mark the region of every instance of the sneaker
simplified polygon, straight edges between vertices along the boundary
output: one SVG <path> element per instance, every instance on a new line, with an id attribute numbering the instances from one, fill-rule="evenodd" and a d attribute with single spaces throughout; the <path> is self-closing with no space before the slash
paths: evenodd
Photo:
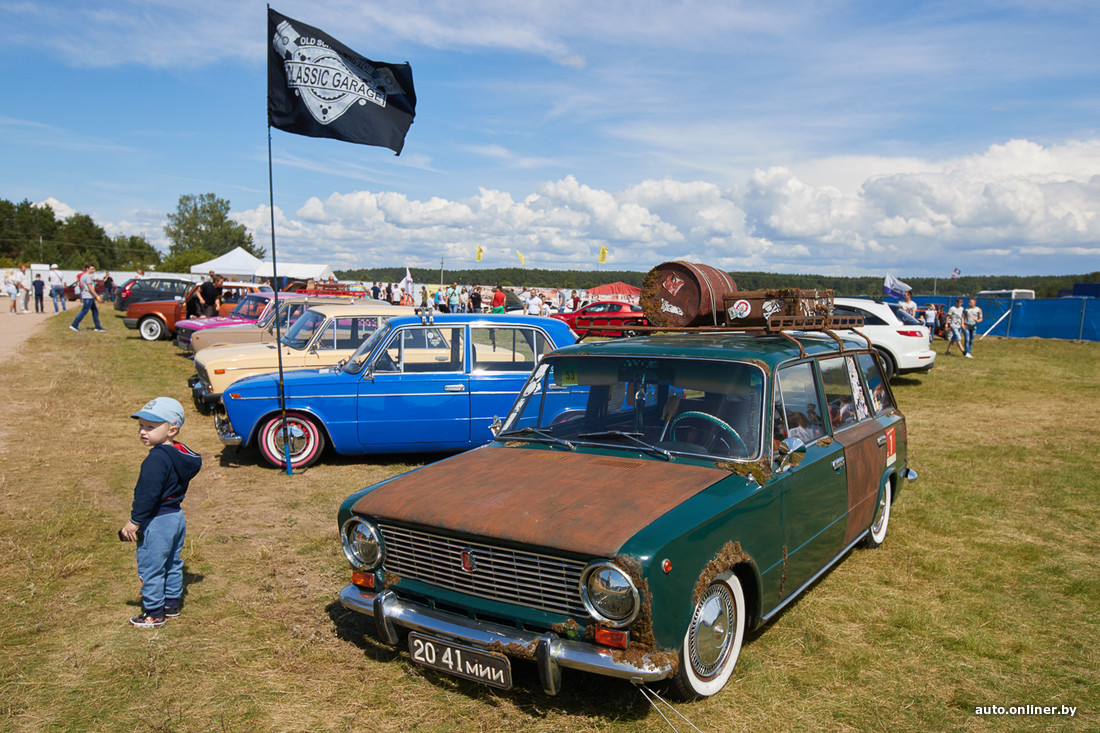
<path id="1" fill-rule="evenodd" d="M 966 353 L 965 356 L 967 358 L 973 358 L 972 354 L 968 353 Z"/>
<path id="2" fill-rule="evenodd" d="M 70 325 L 70 327 L 69 328 L 75 332 L 79 332 L 79 330 L 77 327 Z"/>
<path id="3" fill-rule="evenodd" d="M 166 618 L 176 618 L 180 616 L 181 610 L 181 605 L 179 604 L 171 605 L 173 604 L 166 603 L 165 607 L 164 614 Z"/>
<path id="4" fill-rule="evenodd" d="M 165 625 L 165 615 L 151 615 L 144 611 L 139 616 L 131 617 L 128 622 L 134 626 L 144 628 L 157 628 Z"/>
<path id="5" fill-rule="evenodd" d="M 96 329 L 92 329 L 96 332 L 106 332 L 106 329 L 102 328 L 94 328 Z"/>

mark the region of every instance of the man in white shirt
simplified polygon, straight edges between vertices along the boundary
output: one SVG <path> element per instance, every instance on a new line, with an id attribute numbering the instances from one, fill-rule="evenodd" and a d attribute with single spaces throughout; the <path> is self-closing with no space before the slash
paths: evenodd
<path id="1" fill-rule="evenodd" d="M 50 295 L 56 313 L 59 312 L 58 304 L 60 300 L 61 310 L 67 310 L 66 300 L 63 293 L 64 287 L 64 282 L 59 272 L 57 264 L 52 264 L 49 271 L 47 279 L 47 286 L 49 287 Z"/>
<path id="2" fill-rule="evenodd" d="M 899 305 L 900 309 L 909 315 L 915 317 L 917 309 L 917 304 L 912 299 L 911 291 L 906 291 L 904 294 L 904 300 Z"/>
<path id="3" fill-rule="evenodd" d="M 543 302 L 536 291 L 531 291 L 530 297 L 526 300 L 526 314 L 536 316 L 541 315 Z"/>
<path id="4" fill-rule="evenodd" d="M 32 282 L 31 277 L 26 265 L 20 265 L 20 271 L 14 277 L 16 283 L 19 301 L 21 302 L 21 312 L 26 313 L 29 311 Z"/>
<path id="5" fill-rule="evenodd" d="M 965 343 L 962 331 L 963 325 L 964 309 L 962 305 L 963 300 L 961 297 L 956 299 L 955 305 L 947 310 L 948 345 L 945 354 L 950 354 L 952 344 L 957 342 L 961 353 L 965 351 Z"/>

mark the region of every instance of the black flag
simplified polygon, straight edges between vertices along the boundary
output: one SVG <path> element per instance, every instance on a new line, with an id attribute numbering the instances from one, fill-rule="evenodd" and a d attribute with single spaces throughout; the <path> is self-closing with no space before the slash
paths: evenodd
<path id="1" fill-rule="evenodd" d="M 268 74 L 269 78 L 268 105 L 269 125 L 285 131 L 308 136 L 333 138 L 355 143 L 388 147 L 400 155 L 406 133 L 414 118 L 416 100 L 410 64 L 376 63 L 356 53 L 324 32 L 277 13 L 268 7 Z"/>

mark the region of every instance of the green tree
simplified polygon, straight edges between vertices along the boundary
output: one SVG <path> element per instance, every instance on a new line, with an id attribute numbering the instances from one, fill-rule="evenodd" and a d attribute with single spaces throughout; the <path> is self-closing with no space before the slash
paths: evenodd
<path id="1" fill-rule="evenodd" d="M 168 223 L 163 230 L 170 241 L 169 254 L 162 263 L 162 270 L 185 272 L 193 265 L 241 247 L 255 256 L 262 258 L 266 251 L 254 244 L 252 235 L 243 224 L 238 224 L 229 219 L 230 202 L 210 193 L 201 195 L 181 195 L 176 213 L 168 213 Z"/>

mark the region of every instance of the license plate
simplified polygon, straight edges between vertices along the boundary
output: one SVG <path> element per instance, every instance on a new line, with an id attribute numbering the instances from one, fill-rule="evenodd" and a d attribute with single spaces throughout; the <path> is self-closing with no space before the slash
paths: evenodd
<path id="1" fill-rule="evenodd" d="M 409 633 L 409 649 L 413 660 L 419 664 L 457 676 L 506 690 L 512 687 L 509 657 L 499 653 L 489 652 L 420 635 L 416 633 Z"/>

